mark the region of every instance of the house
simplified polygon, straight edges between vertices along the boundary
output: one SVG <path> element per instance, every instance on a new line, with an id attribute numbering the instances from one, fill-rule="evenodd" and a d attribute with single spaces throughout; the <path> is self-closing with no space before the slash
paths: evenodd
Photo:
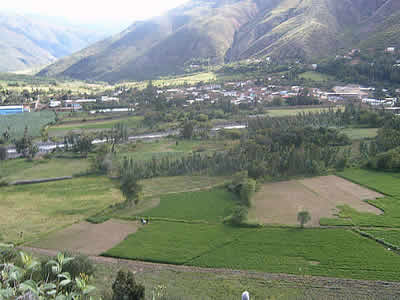
<path id="1" fill-rule="evenodd" d="M 119 98 L 117 97 L 102 96 L 101 99 L 102 102 L 119 102 Z"/>
<path id="2" fill-rule="evenodd" d="M 24 113 L 24 107 L 23 105 L 20 105 L 16 106 L 0 106 L 0 115 L 6 115 L 15 114 Z"/>
<path id="3" fill-rule="evenodd" d="M 388 53 L 394 53 L 396 49 L 395 47 L 388 47 L 388 49 L 387 47 L 385 51 Z"/>
<path id="4" fill-rule="evenodd" d="M 62 103 L 60 102 L 62 101 L 51 100 L 53 101 L 50 101 L 49 107 L 52 108 L 60 107 Z"/>

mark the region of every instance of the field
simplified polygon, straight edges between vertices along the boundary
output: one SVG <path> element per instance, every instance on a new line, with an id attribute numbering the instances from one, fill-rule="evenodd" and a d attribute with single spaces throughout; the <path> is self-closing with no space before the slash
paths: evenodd
<path id="1" fill-rule="evenodd" d="M 265 272 L 359 278 L 360 279 L 400 280 L 396 265 L 400 262 L 400 257 L 396 254 L 387 250 L 378 244 L 351 231 L 339 229 L 314 229 L 310 230 L 270 228 L 252 229 L 240 229 L 221 225 L 187 224 L 168 222 L 154 222 L 140 229 L 135 235 L 131 235 L 119 245 L 108 251 L 107 255 L 143 260 L 205 267 L 254 270 Z"/>
<path id="2" fill-rule="evenodd" d="M 306 72 L 301 74 L 298 76 L 302 79 L 309 80 L 317 82 L 324 82 L 330 81 L 330 82 L 334 80 L 334 77 L 329 75 L 317 72 L 312 71 L 308 71 Z"/>
<path id="3" fill-rule="evenodd" d="M 38 241 L 27 244 L 33 247 L 58 250 L 60 249 L 75 253 L 79 252 L 88 255 L 99 255 L 119 243 L 130 234 L 136 232 L 139 226 L 137 223 L 131 222 L 127 222 L 112 220 L 110 220 L 101 224 L 92 224 L 87 222 L 77 223 L 67 228 L 60 231 L 51 233 Z"/>
<path id="4" fill-rule="evenodd" d="M 320 112 L 328 109 L 329 108 L 311 107 L 309 108 L 295 108 L 277 109 L 273 109 L 267 110 L 267 115 L 271 117 L 277 117 L 294 116 L 299 114 L 300 113 L 315 113 Z M 338 106 L 340 107 L 334 107 L 334 109 L 339 109 L 343 107 Z"/>
<path id="5" fill-rule="evenodd" d="M 381 239 L 390 244 L 400 247 L 400 231 L 397 229 L 369 229 L 365 230 L 361 230 L 371 235 L 376 238 Z"/>
<path id="6" fill-rule="evenodd" d="M 310 212 L 312 219 L 308 226 L 319 226 L 320 222 L 320 218 L 329 217 L 333 217 L 337 212 L 337 206 L 342 205 L 347 205 L 358 211 L 374 214 L 379 214 L 382 212 L 373 206 L 366 203 L 362 200 L 371 200 L 383 196 L 380 194 L 362 187 L 335 176 L 325 176 L 306 179 L 264 184 L 254 197 L 254 206 L 250 209 L 249 217 L 258 221 L 264 224 L 280 224 L 293 225 L 297 224 L 297 214 L 299 211 L 306 210 Z"/>
<path id="7" fill-rule="evenodd" d="M 367 187 L 385 195 L 386 197 L 368 201 L 369 203 L 382 210 L 385 214 L 379 215 L 359 212 L 352 209 L 347 206 L 340 207 L 339 219 L 325 219 L 321 220 L 321 224 L 326 225 L 352 225 L 368 227 L 400 227 L 400 222 L 399 218 L 400 214 L 400 184 L 399 186 L 400 173 L 382 172 L 360 169 L 348 169 L 338 174 L 342 177 Z"/>
<path id="8" fill-rule="evenodd" d="M 355 140 L 360 140 L 368 138 L 373 138 L 377 136 L 378 129 L 376 128 L 348 128 L 341 130 L 341 132 L 347 135 L 350 139 Z"/>
<path id="9" fill-rule="evenodd" d="M 2 134 L 9 126 L 10 130 L 10 134 L 11 138 L 19 138 L 23 136 L 26 125 L 28 128 L 28 134 L 34 137 L 40 136 L 40 131 L 42 127 L 54 121 L 55 119 L 55 114 L 50 111 L 44 111 L 42 112 L 37 112 L 18 114 L 12 115 L 0 116 L 0 134 Z"/>
<path id="10" fill-rule="evenodd" d="M 157 218 L 192 221 L 201 221 L 213 223 L 220 222 L 227 216 L 230 215 L 233 208 L 238 200 L 236 196 L 228 191 L 224 188 L 213 188 L 215 189 L 192 192 L 162 195 L 158 206 L 142 212 L 141 215 L 151 217 L 152 219 Z"/>
<path id="11" fill-rule="evenodd" d="M 136 128 L 140 127 L 141 122 L 143 118 L 141 117 L 133 116 L 114 120 L 87 121 L 85 122 L 70 123 L 59 125 L 51 126 L 48 131 L 50 135 L 54 136 L 55 135 L 64 135 L 71 131 L 96 130 L 102 130 L 111 129 L 115 124 L 119 123 L 123 123 L 129 128 Z"/>
<path id="12" fill-rule="evenodd" d="M 50 160 L 42 159 L 44 160 L 27 161 L 24 159 L 17 159 L 0 162 L 1 174 L 7 182 L 11 182 L 19 180 L 26 180 L 50 178 L 58 177 L 71 176 L 87 171 L 89 168 L 89 160 L 81 159 L 54 158 Z"/>
<path id="13" fill-rule="evenodd" d="M 112 181 L 104 177 L 82 177 L 71 180 L 20 186 L 12 186 L 0 188 L 0 211 L 5 212 L 0 219 L 0 235 L 2 235 L 5 241 L 11 241 L 15 243 L 36 239 L 46 233 L 60 229 L 66 226 L 82 220 L 104 209 L 109 205 L 121 202 L 123 200 L 121 194 Z"/>

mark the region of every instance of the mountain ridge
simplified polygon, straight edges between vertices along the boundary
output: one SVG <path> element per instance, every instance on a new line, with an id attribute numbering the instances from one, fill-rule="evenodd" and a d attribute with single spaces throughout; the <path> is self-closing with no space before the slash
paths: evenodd
<path id="1" fill-rule="evenodd" d="M 400 29 L 389 24 L 385 25 L 384 21 L 400 12 L 400 2 L 393 0 L 217 0 L 192 0 L 186 4 L 171 10 L 162 16 L 134 24 L 119 34 L 95 44 L 44 69 L 38 75 L 47 76 L 64 76 L 79 79 L 87 79 L 107 81 L 116 81 L 138 79 L 148 79 L 157 76 L 182 73 L 185 67 L 193 61 L 201 61 L 208 64 L 219 64 L 253 58 L 271 57 L 280 60 L 298 59 L 310 62 L 336 53 L 343 49 L 354 47 L 391 47 L 391 42 L 381 38 L 390 34 L 397 38 Z M 380 44 L 374 46 L 375 41 Z"/>
<path id="2" fill-rule="evenodd" d="M 5 72 L 16 71 L 49 64 L 60 58 L 71 54 L 104 37 L 89 30 L 85 30 L 47 23 L 38 17 L 29 17 L 13 14 L 0 13 L 0 71 Z"/>

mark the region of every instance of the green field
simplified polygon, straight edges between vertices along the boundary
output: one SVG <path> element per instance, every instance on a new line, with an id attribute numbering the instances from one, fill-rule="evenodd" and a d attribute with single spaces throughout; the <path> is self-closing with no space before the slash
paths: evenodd
<path id="1" fill-rule="evenodd" d="M 335 79 L 334 77 L 329 75 L 313 71 L 308 71 L 299 75 L 300 78 L 302 79 L 309 80 L 317 82 L 332 81 Z"/>
<path id="2" fill-rule="evenodd" d="M 373 229 L 369 230 L 362 230 L 365 232 L 371 235 L 376 238 L 380 239 L 390 244 L 400 247 L 400 230 L 392 229 Z"/>
<path id="3" fill-rule="evenodd" d="M 295 116 L 301 113 L 315 113 L 323 111 L 328 110 L 328 108 L 312 107 L 308 108 L 295 108 L 277 109 L 273 109 L 267 110 L 267 115 L 271 117 L 280 117 L 291 116 Z M 339 107 L 334 107 L 334 109 L 338 109 L 343 107 L 337 106 Z"/>
<path id="4" fill-rule="evenodd" d="M 160 198 L 160 204 L 156 207 L 145 211 L 140 215 L 156 218 L 161 218 L 177 220 L 196 221 L 204 221 L 212 223 L 221 222 L 223 218 L 229 216 L 233 208 L 238 201 L 236 195 L 228 191 L 224 188 L 215 188 L 210 190 L 163 195 Z"/>
<path id="5" fill-rule="evenodd" d="M 123 201 L 122 196 L 118 189 L 112 181 L 104 177 L 82 177 L 70 180 L 29 185 L 15 186 L 4 187 L 0 188 L 0 211 L 5 212 L 0 219 L 0 235 L 2 235 L 5 241 L 20 242 L 38 238 L 43 234 L 48 232 L 53 231 L 82 220 L 95 213 L 101 211 L 112 204 L 118 203 Z M 20 234 L 22 231 L 22 238 Z"/>
<path id="6" fill-rule="evenodd" d="M 115 124 L 119 123 L 123 123 L 129 128 L 138 128 L 140 125 L 143 118 L 141 117 L 134 116 L 125 118 L 113 120 L 99 121 L 93 121 L 81 122 L 70 124 L 71 123 L 53 126 L 49 128 L 49 134 L 54 135 L 58 133 L 66 133 L 70 131 L 94 130 L 111 129 Z"/>
<path id="7" fill-rule="evenodd" d="M 377 136 L 378 128 L 347 128 L 342 130 L 341 131 L 341 132 L 347 135 L 350 139 L 355 140 L 360 140 L 368 138 L 374 138 Z"/>
<path id="8" fill-rule="evenodd" d="M 321 219 L 320 221 L 321 225 L 351 225 L 369 227 L 400 227 L 400 173 L 383 172 L 361 169 L 348 169 L 338 174 L 339 175 L 349 180 L 374 190 L 382 194 L 386 195 L 386 197 L 368 201 L 371 204 L 381 209 L 384 213 L 381 215 L 376 215 L 368 213 L 361 213 L 347 206 L 340 207 L 339 219 Z"/>
<path id="9" fill-rule="evenodd" d="M 42 127 L 54 121 L 55 119 L 55 114 L 50 111 L 44 111 L 42 112 L 36 112 L 19 114 L 0 116 L 0 134 L 2 134 L 9 126 L 11 139 L 14 139 L 22 137 L 26 126 L 28 127 L 28 134 L 34 137 L 40 136 L 40 131 Z"/>
<path id="10" fill-rule="evenodd" d="M 25 180 L 40 179 L 57 177 L 72 176 L 87 171 L 89 168 L 89 162 L 85 159 L 66 159 L 54 158 L 50 160 L 43 159 L 43 160 L 28 161 L 24 159 L 20 159 L 8 160 L 0 163 L 1 175 L 9 182 L 20 180 Z"/>
<path id="11" fill-rule="evenodd" d="M 400 275 L 397 270 L 397 265 L 400 261 L 400 257 L 396 254 L 388 251 L 382 246 L 351 231 L 339 229 L 317 229 L 309 230 L 272 228 L 252 229 L 240 229 L 222 225 L 185 224 L 169 222 L 154 222 L 139 230 L 136 234 L 130 236 L 119 245 L 108 251 L 107 255 L 126 258 L 205 267 L 254 270 L 264 272 L 343 277 L 360 279 L 383 280 L 400 280 Z"/>

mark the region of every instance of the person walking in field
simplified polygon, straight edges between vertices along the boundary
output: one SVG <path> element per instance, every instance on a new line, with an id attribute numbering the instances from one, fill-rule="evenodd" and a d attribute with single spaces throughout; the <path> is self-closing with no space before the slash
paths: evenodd
<path id="1" fill-rule="evenodd" d="M 250 300 L 249 292 L 248 291 L 244 291 L 246 292 L 243 292 L 242 296 L 242 300 Z"/>

